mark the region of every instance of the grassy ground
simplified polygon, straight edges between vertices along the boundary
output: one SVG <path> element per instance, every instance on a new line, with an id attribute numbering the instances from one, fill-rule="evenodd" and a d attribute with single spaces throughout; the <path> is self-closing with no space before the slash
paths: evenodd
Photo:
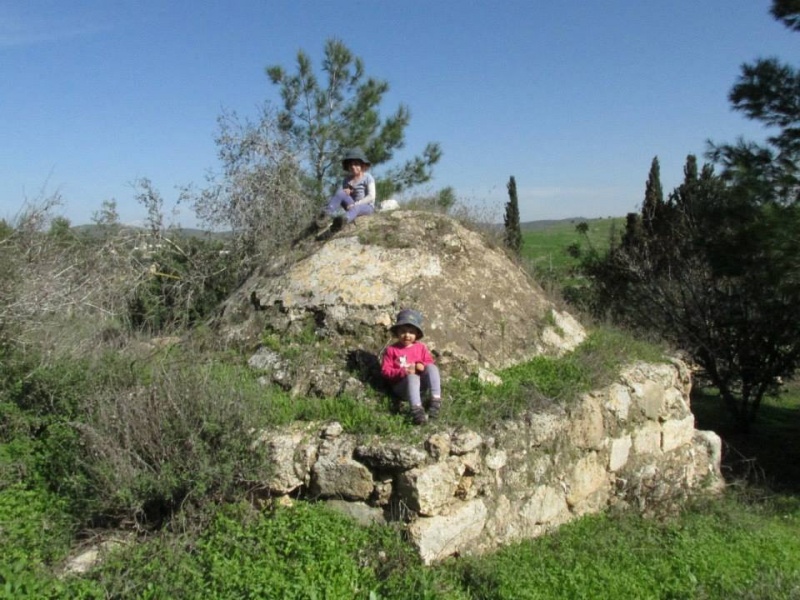
<path id="1" fill-rule="evenodd" d="M 365 530 L 315 504 L 299 503 L 291 508 L 256 509 L 242 502 L 208 502 L 177 510 L 168 527 L 151 531 L 136 543 L 121 548 L 99 569 L 83 577 L 59 578 L 56 574 L 79 537 L 62 490 L 49 489 L 33 476 L 42 463 L 21 464 L 25 441 L 21 438 L 0 446 L 0 466 L 23 471 L 3 474 L 7 485 L 0 486 L 0 598 L 323 598 L 487 600 L 550 598 L 612 598 L 785 599 L 800 598 L 800 502 L 798 494 L 800 391 L 795 383 L 781 397 L 768 399 L 751 438 L 733 438 L 721 403 L 711 394 L 698 393 L 693 401 L 699 427 L 718 430 L 726 439 L 726 473 L 733 484 L 722 499 L 695 503 L 680 514 L 659 521 L 631 515 L 592 516 L 564 526 L 555 534 L 513 545 L 483 557 L 453 559 L 431 568 L 421 565 L 397 529 Z M 535 363 L 508 374 L 510 383 L 531 381 L 551 395 L 557 395 L 576 366 L 568 360 L 555 370 Z M 219 378 L 229 390 L 236 388 L 225 370 L 222 375 L 209 374 L 204 386 Z M 219 468 L 224 457 L 209 453 L 205 469 Z M 406 429 L 401 417 L 392 415 L 392 429 Z M 606 342 L 621 348 L 622 341 L 607 334 Z M 200 467 L 195 469 L 193 479 L 208 477 Z M 237 407 L 225 403 L 224 412 L 231 413 Z M 160 420 L 174 418 L 168 413 L 158 414 Z M 359 430 L 358 418 L 350 426 Z"/>
<path id="2" fill-rule="evenodd" d="M 787 384 L 779 395 L 765 397 L 751 432 L 744 434 L 738 431 L 730 415 L 721 409 L 721 400 L 714 390 L 698 389 L 693 393 L 692 408 L 696 417 L 697 427 L 701 429 L 714 429 L 724 440 L 723 467 L 728 478 L 733 481 L 744 482 L 757 489 L 800 496 L 800 401 L 800 381 L 792 381 Z"/>
<path id="3" fill-rule="evenodd" d="M 261 465 L 252 463 L 248 428 L 300 419 L 340 419 L 348 431 L 410 436 L 423 434 L 385 404 L 298 398 L 259 386 L 234 357 L 181 355 L 179 348 L 141 363 L 119 359 L 70 362 L 1 353 L 0 388 L 0 598 L 197 598 L 514 600 L 519 599 L 798 599 L 800 590 L 800 386 L 793 382 L 780 397 L 767 399 L 754 430 L 746 437 L 736 436 L 717 397 L 698 389 L 692 402 L 699 428 L 716 430 L 725 441 L 725 473 L 731 485 L 720 499 L 696 502 L 677 515 L 650 521 L 632 514 L 591 516 L 568 524 L 552 535 L 512 545 L 484 557 L 459 557 L 433 567 L 423 566 L 397 528 L 364 529 L 318 504 L 300 502 L 291 507 L 254 506 L 243 500 L 242 486 Z M 602 381 L 621 358 L 653 352 L 618 332 L 601 332 L 573 356 L 555 361 L 535 361 L 506 371 L 502 396 L 492 396 L 468 380 L 451 385 L 452 400 L 442 420 L 471 427 L 515 413 L 536 393 L 565 399 Z M 79 517 L 99 512 L 115 525 L 135 529 L 136 543 L 123 544 L 98 568 L 83 576 L 60 576 L 67 558 L 94 538 L 119 530 L 91 530 Z M 525 234 L 525 255 L 548 265 L 569 256 L 562 249 L 581 239 L 571 223 Z M 593 243 L 604 243 L 613 224 L 611 219 L 589 222 Z M 170 514 L 152 513 L 154 504 Z"/>

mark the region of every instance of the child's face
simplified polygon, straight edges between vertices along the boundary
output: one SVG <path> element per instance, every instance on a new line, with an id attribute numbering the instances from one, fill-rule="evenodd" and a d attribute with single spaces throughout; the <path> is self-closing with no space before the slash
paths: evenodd
<path id="1" fill-rule="evenodd" d="M 363 171 L 363 165 L 360 161 L 356 160 L 352 160 L 348 162 L 347 167 L 348 172 L 355 177 L 357 177 L 361 175 Z"/>
<path id="2" fill-rule="evenodd" d="M 400 343 L 407 347 L 414 343 L 417 338 L 417 334 L 416 330 L 413 326 L 409 325 L 401 325 L 395 329 L 396 335 Z"/>

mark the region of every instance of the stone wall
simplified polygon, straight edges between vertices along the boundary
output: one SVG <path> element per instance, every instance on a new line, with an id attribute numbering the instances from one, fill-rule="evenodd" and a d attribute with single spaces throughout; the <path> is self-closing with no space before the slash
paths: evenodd
<path id="1" fill-rule="evenodd" d="M 284 431 L 262 431 L 253 449 L 270 453 L 274 469 L 264 477 L 263 486 L 271 496 L 293 495 L 332 501 L 332 505 L 366 522 L 389 520 L 406 522 L 410 536 L 424 561 L 430 563 L 455 554 L 483 552 L 517 540 L 535 537 L 579 516 L 615 507 L 648 513 L 677 506 L 694 492 L 720 490 L 720 440 L 714 433 L 696 430 L 689 405 L 690 375 L 685 365 L 677 361 L 670 364 L 637 363 L 624 368 L 616 382 L 604 389 L 593 391 L 574 401 L 547 405 L 481 432 L 442 426 L 418 446 L 377 438 L 366 439 L 343 433 L 339 423 L 297 425 Z"/>

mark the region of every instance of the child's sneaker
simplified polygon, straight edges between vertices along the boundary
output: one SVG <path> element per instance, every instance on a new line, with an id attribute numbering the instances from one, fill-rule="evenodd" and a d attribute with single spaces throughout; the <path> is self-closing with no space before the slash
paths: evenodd
<path id="1" fill-rule="evenodd" d="M 433 398 L 430 403 L 428 414 L 429 418 L 434 419 L 438 418 L 441 407 L 441 398 Z"/>
<path id="2" fill-rule="evenodd" d="M 330 226 L 332 221 L 331 217 L 324 212 L 321 212 L 315 217 L 313 225 L 316 227 L 317 231 L 322 231 Z"/>
<path id="3" fill-rule="evenodd" d="M 412 422 L 416 425 L 421 425 L 426 423 L 428 419 L 422 406 L 418 406 L 412 407 L 411 412 Z"/>
<path id="4" fill-rule="evenodd" d="M 342 230 L 347 221 L 344 216 L 340 215 L 333 218 L 331 225 L 331 231 L 336 232 Z"/>

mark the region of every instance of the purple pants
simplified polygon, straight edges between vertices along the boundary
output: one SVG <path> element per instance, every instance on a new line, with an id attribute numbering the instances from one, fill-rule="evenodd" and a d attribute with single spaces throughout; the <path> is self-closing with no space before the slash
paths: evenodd
<path id="1" fill-rule="evenodd" d="M 345 216 L 348 223 L 360 216 L 366 216 L 374 213 L 374 206 L 370 204 L 356 204 L 350 196 L 341 190 L 329 198 L 325 211 L 328 215 L 333 216 L 342 208 L 345 212 Z"/>
<path id="2" fill-rule="evenodd" d="M 435 364 L 428 364 L 421 375 L 413 374 L 408 375 L 392 386 L 393 391 L 401 398 L 408 401 L 412 407 L 422 406 L 421 393 L 429 389 L 433 398 L 441 398 L 441 387 L 439 370 Z"/>

